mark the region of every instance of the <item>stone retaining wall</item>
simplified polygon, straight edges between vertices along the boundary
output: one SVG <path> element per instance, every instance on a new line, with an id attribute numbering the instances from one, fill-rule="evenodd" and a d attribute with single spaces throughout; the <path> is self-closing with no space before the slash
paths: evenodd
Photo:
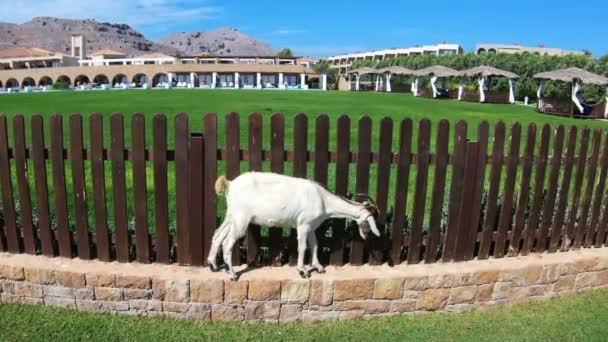
<path id="1" fill-rule="evenodd" d="M 608 249 L 590 249 L 573 252 L 451 264 L 403 266 L 373 266 L 328 268 L 328 273 L 323 275 L 314 274 L 311 280 L 300 280 L 294 268 L 286 267 L 257 269 L 243 274 L 238 282 L 230 282 L 224 273 L 212 273 L 205 269 L 175 266 L 107 263 L 23 255 L 0 254 L 0 298 L 3 303 L 37 304 L 86 311 L 146 316 L 162 316 L 203 320 L 280 322 L 308 322 L 436 311 L 447 312 L 461 312 L 492 305 L 544 299 L 585 290 L 608 286 Z"/>

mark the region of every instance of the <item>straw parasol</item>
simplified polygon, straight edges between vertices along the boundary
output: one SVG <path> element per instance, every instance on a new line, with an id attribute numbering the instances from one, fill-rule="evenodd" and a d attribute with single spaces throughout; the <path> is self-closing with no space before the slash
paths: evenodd
<path id="1" fill-rule="evenodd" d="M 453 69 L 439 65 L 434 65 L 436 66 L 431 66 L 426 68 L 414 71 L 414 75 L 419 76 L 431 76 L 431 75 L 439 77 L 449 77 L 458 76 L 459 72 Z"/>
<path id="2" fill-rule="evenodd" d="M 378 73 L 388 73 L 396 75 L 414 75 L 415 72 L 412 70 L 404 67 L 398 66 L 392 66 L 383 68 L 377 70 Z"/>
<path id="3" fill-rule="evenodd" d="M 516 74 L 509 71 L 504 70 L 496 68 L 489 66 L 479 66 L 465 70 L 459 72 L 460 76 L 471 77 L 496 77 L 494 76 L 504 77 L 510 79 L 516 79 L 520 76 Z"/>
<path id="4" fill-rule="evenodd" d="M 571 82 L 574 80 L 579 80 L 587 84 L 604 85 L 608 85 L 608 78 L 587 71 L 579 68 L 572 67 L 572 68 L 563 69 L 547 72 L 539 73 L 533 76 L 535 79 L 546 80 L 560 81 L 567 82 Z"/>
<path id="5" fill-rule="evenodd" d="M 355 74 L 361 76 L 368 74 L 376 74 L 379 72 L 375 69 L 367 67 L 362 67 L 364 68 L 361 68 L 349 71 L 349 74 Z"/>

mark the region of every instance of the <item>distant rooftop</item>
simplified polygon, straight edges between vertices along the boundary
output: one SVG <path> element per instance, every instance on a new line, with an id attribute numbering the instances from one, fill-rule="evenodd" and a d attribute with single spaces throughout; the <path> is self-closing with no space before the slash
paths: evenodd
<path id="1" fill-rule="evenodd" d="M 7 49 L 3 50 L 0 50 L 0 58 L 5 59 L 17 58 L 38 57 L 50 57 L 54 56 L 63 55 L 58 53 L 39 48 L 33 48 L 16 47 Z"/>

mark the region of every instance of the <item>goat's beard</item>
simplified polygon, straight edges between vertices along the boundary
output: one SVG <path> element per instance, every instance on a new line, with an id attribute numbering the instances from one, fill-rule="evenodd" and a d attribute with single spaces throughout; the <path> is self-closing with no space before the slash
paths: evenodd
<path id="1" fill-rule="evenodd" d="M 360 224 L 359 225 L 359 231 L 361 238 L 365 240 L 371 231 L 371 229 L 369 223 L 366 221 L 365 221 Z"/>

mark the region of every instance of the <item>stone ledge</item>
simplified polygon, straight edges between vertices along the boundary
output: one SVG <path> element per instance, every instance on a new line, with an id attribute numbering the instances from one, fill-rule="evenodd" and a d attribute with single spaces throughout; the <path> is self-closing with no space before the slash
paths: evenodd
<path id="1" fill-rule="evenodd" d="M 95 261 L 0 253 L 0 302 L 52 306 L 87 311 L 153 317 L 160 316 L 185 319 L 284 323 L 380 317 L 397 314 L 422 313 L 435 311 L 457 313 L 502 304 L 514 304 L 532 300 L 542 300 L 608 286 L 608 248 L 579 250 L 570 252 L 457 263 L 423 265 L 327 267 L 327 274 L 314 274 L 311 280 L 301 280 L 293 267 L 268 267 L 246 271 L 238 282 L 230 282 L 226 273 L 212 273 L 208 269 L 170 265 L 155 265 L 107 263 Z"/>

